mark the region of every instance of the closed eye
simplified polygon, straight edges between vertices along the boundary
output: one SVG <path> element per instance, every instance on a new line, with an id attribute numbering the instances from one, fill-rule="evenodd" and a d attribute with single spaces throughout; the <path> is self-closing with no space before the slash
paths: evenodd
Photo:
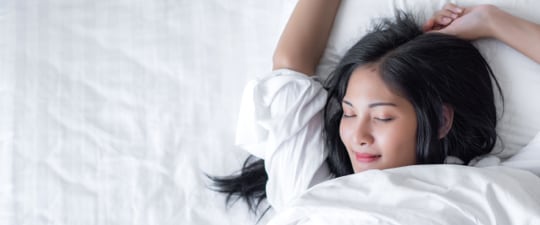
<path id="1" fill-rule="evenodd" d="M 382 122 L 389 122 L 393 120 L 395 118 L 376 118 L 374 119 Z"/>
<path id="2" fill-rule="evenodd" d="M 355 115 L 348 115 L 344 113 L 343 113 L 342 117 L 345 118 L 349 118 L 357 116 Z"/>

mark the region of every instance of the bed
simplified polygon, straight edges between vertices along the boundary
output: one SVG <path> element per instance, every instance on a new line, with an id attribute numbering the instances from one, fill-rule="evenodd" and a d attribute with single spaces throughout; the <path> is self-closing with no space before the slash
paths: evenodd
<path id="1" fill-rule="evenodd" d="M 237 115 L 243 88 L 247 81 L 267 73 L 271 68 L 272 51 L 296 1 L 205 0 L 201 1 L 175 0 L 146 1 L 142 0 L 8 0 L 0 2 L 0 94 L 0 224 L 101 224 L 256 224 L 258 217 L 248 212 L 246 205 L 241 202 L 227 206 L 224 195 L 211 191 L 205 174 L 226 175 L 238 170 L 247 155 L 234 144 Z M 537 161 L 524 162 L 540 156 L 540 146 L 534 137 L 540 130 L 540 104 L 530 103 L 540 95 L 540 65 L 497 41 L 483 40 L 475 43 L 493 67 L 505 94 L 505 110 L 501 117 L 499 129 L 502 142 L 497 145 L 498 157 L 511 166 L 534 171 Z M 322 76 L 328 73 L 347 47 L 368 28 L 372 18 L 391 15 L 394 8 L 417 10 L 427 15 L 443 6 L 446 0 L 345 0 L 330 41 L 317 73 Z M 539 2 L 531 0 L 463 0 L 456 3 L 465 5 L 485 3 L 495 4 L 512 13 L 540 23 Z M 265 224 L 272 215 L 271 211 L 259 224 Z"/>

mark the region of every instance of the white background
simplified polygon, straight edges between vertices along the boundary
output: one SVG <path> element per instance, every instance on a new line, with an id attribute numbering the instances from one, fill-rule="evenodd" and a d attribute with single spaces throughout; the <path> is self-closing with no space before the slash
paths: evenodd
<path id="1" fill-rule="evenodd" d="M 291 6 L 291 1 L 214 0 L 3 0 L 0 4 L 0 225 L 45 224 L 251 224 L 255 221 L 242 203 L 226 210 L 223 195 L 208 191 L 204 174 L 225 175 L 238 169 L 247 155 L 234 146 L 234 133 L 242 90 L 246 82 L 271 70 L 271 55 L 287 16 L 283 16 Z"/>

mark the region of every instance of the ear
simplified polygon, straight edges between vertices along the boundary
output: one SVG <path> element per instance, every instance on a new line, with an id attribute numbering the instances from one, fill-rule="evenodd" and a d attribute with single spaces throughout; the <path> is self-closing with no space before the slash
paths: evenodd
<path id="1" fill-rule="evenodd" d="M 441 139 L 447 135 L 451 128 L 453 123 L 454 111 L 453 107 L 448 104 L 443 104 L 442 113 L 442 123 L 440 127 L 439 128 L 439 139 Z"/>

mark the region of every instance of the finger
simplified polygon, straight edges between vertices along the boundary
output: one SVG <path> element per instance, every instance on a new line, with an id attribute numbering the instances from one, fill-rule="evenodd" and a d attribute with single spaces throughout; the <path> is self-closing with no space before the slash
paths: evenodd
<path id="1" fill-rule="evenodd" d="M 435 25 L 439 27 L 439 29 L 441 28 L 440 24 L 441 25 L 445 26 L 449 24 L 454 20 L 458 18 L 460 14 L 459 13 L 463 12 L 463 9 L 454 4 L 450 3 L 447 3 L 442 9 L 434 13 L 433 17 L 428 20 L 422 27 L 424 31 L 425 32 L 434 29 Z"/>
<path id="2" fill-rule="evenodd" d="M 444 27 L 444 28 L 434 31 L 436 32 L 450 35 L 455 35 L 455 34 L 454 30 L 450 27 Z"/>
<path id="3" fill-rule="evenodd" d="M 456 14 L 461 14 L 463 11 L 464 10 L 460 7 L 452 3 L 448 3 L 442 8 L 444 9 L 452 12 Z"/>
<path id="4" fill-rule="evenodd" d="M 422 30 L 425 32 L 432 30 L 435 24 L 435 19 L 433 18 L 431 18 L 427 21 L 426 21 L 422 27 Z"/>
<path id="5" fill-rule="evenodd" d="M 440 25 L 437 25 L 433 27 L 433 30 L 438 31 L 436 30 L 440 30 L 444 27 Z"/>
<path id="6" fill-rule="evenodd" d="M 444 27 L 438 26 L 434 26 L 432 30 L 425 32 L 428 33 L 441 33 L 440 30 Z"/>
<path id="7" fill-rule="evenodd" d="M 451 23 L 453 19 L 449 17 L 443 16 L 439 17 L 438 17 L 436 21 L 437 21 L 438 24 L 443 25 L 447 25 Z"/>
<path id="8" fill-rule="evenodd" d="M 453 19 L 457 19 L 459 16 L 459 14 L 457 14 L 449 10 L 444 9 L 442 10 L 441 10 L 436 13 L 436 17 L 448 17 Z"/>
<path id="9" fill-rule="evenodd" d="M 447 10 L 441 10 L 437 12 L 436 12 L 433 17 L 426 21 L 422 27 L 424 31 L 428 31 L 434 29 L 435 26 L 447 25 L 452 22 L 452 20 L 457 18 L 459 16 Z"/>

